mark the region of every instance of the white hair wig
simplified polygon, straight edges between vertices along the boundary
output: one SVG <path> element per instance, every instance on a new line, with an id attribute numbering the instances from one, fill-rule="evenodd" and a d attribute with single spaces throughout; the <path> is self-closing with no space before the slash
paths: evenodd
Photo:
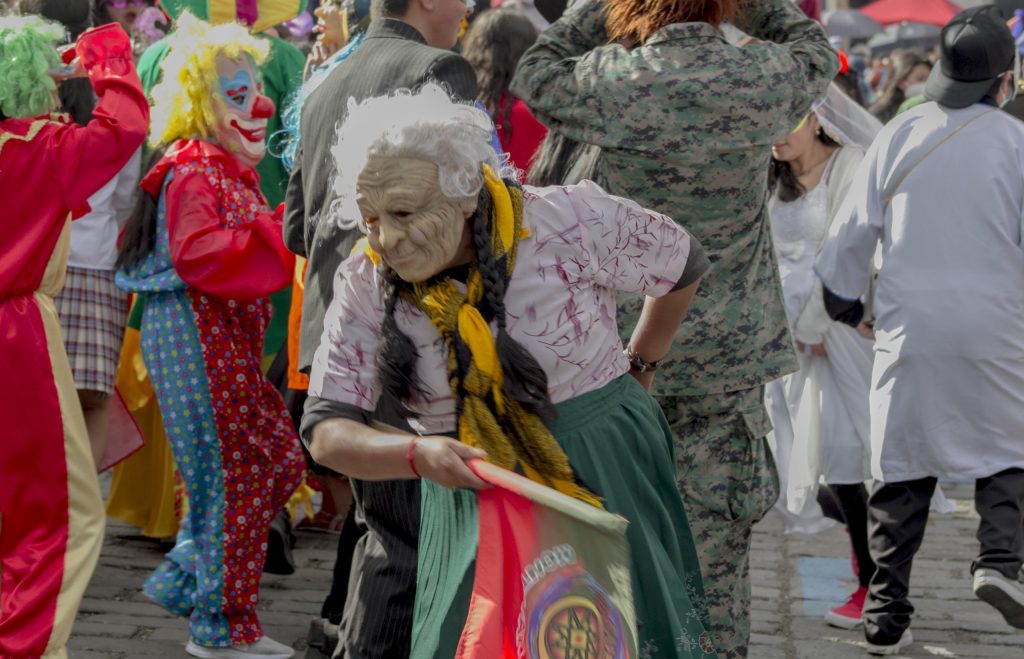
<path id="1" fill-rule="evenodd" d="M 420 158 L 434 163 L 438 166 L 440 189 L 446 197 L 461 202 L 475 199 L 483 184 L 482 165 L 487 164 L 500 176 L 512 176 L 514 172 L 492 146 L 493 124 L 487 113 L 474 105 L 453 101 L 443 86 L 429 82 L 418 91 L 400 90 L 391 95 L 372 98 L 357 103 L 350 98 L 347 116 L 337 132 L 337 140 L 331 151 L 336 170 L 333 186 L 336 197 L 330 208 L 331 219 L 345 229 L 357 228 L 366 229 L 356 202 L 357 179 L 371 156 Z"/>

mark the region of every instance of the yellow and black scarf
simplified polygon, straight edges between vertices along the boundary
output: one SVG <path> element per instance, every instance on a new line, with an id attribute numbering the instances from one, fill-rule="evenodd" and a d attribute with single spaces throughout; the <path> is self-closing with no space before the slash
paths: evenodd
<path id="1" fill-rule="evenodd" d="M 475 229 L 479 240 L 488 240 L 488 245 L 477 244 L 477 257 L 470 266 L 465 293 L 447 276 L 399 288 L 401 299 L 424 312 L 437 329 L 447 349 L 449 383 L 456 402 L 459 441 L 486 451 L 488 461 L 507 469 L 519 467 L 526 477 L 601 508 L 600 500 L 579 482 L 565 454 L 538 413 L 525 407 L 512 390 L 517 383 L 509 383 L 495 340 L 485 314 L 494 316 L 500 335 L 504 335 L 504 314 L 489 297 L 487 275 L 481 272 L 479 252 L 489 246 L 498 272 L 490 275 L 503 277 L 492 289 L 504 291 L 515 267 L 517 248 L 522 235 L 523 190 L 516 182 L 500 180 L 486 164 L 484 170 L 485 184 L 473 222 L 486 222 L 484 230 Z M 381 260 L 367 245 L 366 251 L 377 264 Z M 543 397 L 547 396 L 545 383 Z"/>

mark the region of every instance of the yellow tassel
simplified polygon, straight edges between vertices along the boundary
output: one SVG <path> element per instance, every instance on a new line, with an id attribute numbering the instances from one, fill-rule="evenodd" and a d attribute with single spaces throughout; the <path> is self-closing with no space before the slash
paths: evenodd
<path id="1" fill-rule="evenodd" d="M 305 517 L 310 518 L 314 516 L 312 501 L 315 493 L 304 478 L 300 484 L 293 493 L 286 505 L 291 520 L 295 521 L 298 516 L 299 508 L 303 511 Z"/>
<path id="2" fill-rule="evenodd" d="M 507 187 L 486 163 L 483 167 L 485 185 L 492 198 L 495 210 L 495 220 L 494 235 L 500 242 L 500 255 L 507 253 L 515 242 L 516 233 L 515 220 L 512 203 Z"/>
<path id="3" fill-rule="evenodd" d="M 464 304 L 459 308 L 458 319 L 458 328 L 460 336 L 471 352 L 473 363 L 494 382 L 495 386 L 500 388 L 502 383 L 502 373 L 494 340 L 489 327 L 477 308 Z"/>
<path id="4" fill-rule="evenodd" d="M 463 401 L 463 412 L 460 417 L 459 426 L 460 430 L 459 439 L 465 443 L 482 448 L 487 454 L 487 461 L 507 469 L 512 469 L 516 463 L 516 454 L 502 431 L 498 422 L 490 412 L 484 400 L 475 396 L 467 396 Z M 464 437 L 471 438 L 473 443 L 467 442 Z"/>
<path id="5" fill-rule="evenodd" d="M 381 258 L 379 254 L 375 252 L 369 244 L 367 239 L 365 237 L 357 241 L 350 252 L 351 255 L 361 251 L 367 255 L 374 264 L 374 265 L 379 266 L 381 262 Z"/>

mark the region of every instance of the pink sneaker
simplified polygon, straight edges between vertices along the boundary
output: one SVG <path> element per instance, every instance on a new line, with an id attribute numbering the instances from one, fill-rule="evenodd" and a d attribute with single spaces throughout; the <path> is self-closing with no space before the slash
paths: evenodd
<path id="1" fill-rule="evenodd" d="M 845 604 L 830 611 L 825 615 L 825 621 L 829 624 L 836 627 L 844 629 L 854 629 L 862 624 L 862 614 L 864 603 L 867 593 L 867 589 L 863 587 L 859 587 L 849 598 Z"/>

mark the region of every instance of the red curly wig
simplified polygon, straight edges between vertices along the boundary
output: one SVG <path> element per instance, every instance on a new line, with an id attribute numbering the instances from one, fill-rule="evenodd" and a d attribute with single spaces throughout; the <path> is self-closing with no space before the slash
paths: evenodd
<path id="1" fill-rule="evenodd" d="M 724 22 L 734 20 L 741 0 L 606 0 L 606 28 L 611 41 L 625 40 L 642 43 L 656 31 L 669 24 L 689 22 L 703 22 L 717 26 Z"/>

